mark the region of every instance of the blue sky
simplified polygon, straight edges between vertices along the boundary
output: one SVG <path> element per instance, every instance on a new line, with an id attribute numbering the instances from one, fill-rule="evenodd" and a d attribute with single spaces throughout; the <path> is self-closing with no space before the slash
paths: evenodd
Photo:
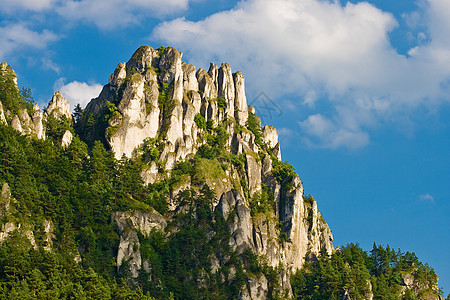
<path id="1" fill-rule="evenodd" d="M 282 0 L 209 1 L 201 0 L 67 0 L 3 0 L 0 9 L 0 60 L 8 62 L 16 70 L 20 86 L 31 87 L 36 100 L 44 107 L 55 90 L 61 90 L 73 106 L 95 97 L 118 63 L 125 62 L 140 45 L 171 45 L 184 53 L 183 60 L 207 69 L 210 62 L 228 62 L 234 71 L 241 70 L 246 78 L 247 100 L 261 106 L 260 93 L 264 93 L 266 100 L 277 112 L 264 118 L 264 122 L 274 125 L 279 130 L 283 159 L 293 164 L 303 181 L 305 190 L 316 198 L 320 209 L 333 232 L 336 245 L 357 242 L 368 251 L 375 242 L 414 252 L 433 267 L 440 276 L 440 287 L 450 294 L 450 260 L 448 256 L 450 245 L 450 155 L 450 0 L 374 0 L 370 1 Z"/>

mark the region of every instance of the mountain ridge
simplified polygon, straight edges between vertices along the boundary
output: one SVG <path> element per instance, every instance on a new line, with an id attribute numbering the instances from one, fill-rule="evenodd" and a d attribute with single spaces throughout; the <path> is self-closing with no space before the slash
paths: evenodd
<path id="1" fill-rule="evenodd" d="M 236 209 L 241 222 L 232 232 L 235 236 L 235 249 L 249 247 L 267 258 L 270 266 L 284 265 L 284 269 L 293 271 L 299 269 L 307 252 L 317 255 L 323 247 L 330 255 L 333 250 L 331 232 L 318 211 L 316 201 L 311 201 L 309 208 L 304 204 L 303 189 L 300 178 L 293 171 L 289 179 L 283 178 L 279 181 L 272 173 L 273 161 L 282 166 L 277 132 L 273 127 L 266 125 L 261 130 L 261 124 L 252 107 L 247 107 L 244 80 L 241 72 L 232 73 L 229 64 L 222 64 L 220 68 L 211 62 L 208 72 L 200 68 L 196 73 L 194 66 L 181 62 L 182 54 L 172 47 L 158 50 L 144 45 L 136 51 L 128 62 L 119 64 L 98 98 L 93 99 L 87 106 L 81 121 L 86 120 L 95 113 L 99 114 L 102 109 L 111 111 L 112 103 L 115 107 L 105 130 L 105 139 L 118 159 L 123 155 L 130 157 L 138 155 L 136 148 L 144 143 L 145 138 L 156 139 L 156 147 L 161 151 L 157 162 L 151 161 L 143 177 L 156 178 L 159 171 L 154 166 L 158 163 L 164 163 L 165 172 L 173 170 L 178 162 L 195 157 L 196 153 L 205 149 L 222 147 L 224 151 L 236 156 L 245 155 L 244 169 L 238 169 L 225 159 L 219 161 L 228 165 L 220 184 L 209 178 L 205 178 L 206 184 L 216 191 L 216 198 L 213 202 L 213 207 L 217 207 L 227 220 L 229 210 Z M 253 223 L 249 208 L 252 197 L 261 192 L 263 185 L 267 185 L 267 191 L 274 197 L 275 215 L 276 222 L 265 217 L 259 224 Z M 169 206 L 176 210 L 175 200 L 178 194 L 190 187 L 193 182 L 188 180 L 184 187 L 172 193 Z M 269 241 L 271 235 L 287 236 L 281 245 Z M 233 185 L 233 177 L 245 177 L 248 193 L 240 183 Z M 215 138 L 221 134 L 224 138 L 221 143 L 208 144 L 208 138 Z M 262 227 L 266 223 L 281 223 L 281 231 L 273 224 L 271 230 Z M 285 279 L 283 283 L 290 290 L 289 282 Z M 254 235 L 259 235 L 259 240 Z"/>
<path id="2" fill-rule="evenodd" d="M 65 226 L 52 212 L 57 206 L 24 201 L 21 182 L 31 176 L 2 167 L 5 178 L 2 191 L 3 219 L 1 236 L 5 246 L 14 232 L 22 234 L 31 244 L 30 252 L 41 247 L 53 254 L 65 249 L 73 263 L 86 267 L 91 266 L 100 274 L 106 265 L 110 275 L 122 278 L 131 286 L 138 287 L 156 298 L 165 299 L 174 294 L 177 298 L 206 298 L 220 295 L 225 298 L 258 299 L 308 297 L 315 292 L 308 289 L 305 280 L 317 272 L 317 268 L 355 250 L 352 245 L 336 251 L 333 246 L 331 231 L 318 210 L 316 199 L 303 194 L 302 182 L 290 164 L 281 161 L 281 152 L 276 129 L 268 124 L 263 127 L 253 108 L 246 103 L 244 78 L 241 72 L 232 73 L 230 65 L 224 63 L 219 68 L 212 62 L 208 71 L 182 62 L 182 53 L 171 47 L 155 49 L 142 45 L 127 62 L 118 64 L 99 96 L 91 100 L 84 110 L 78 106 L 72 118 L 67 100 L 57 91 L 43 112 L 19 90 L 14 72 L 6 63 L 2 63 L 2 75 L 11 97 L 3 97 L 0 103 L 0 123 L 5 140 L 18 139 L 14 144 L 29 143 L 28 147 L 47 151 L 45 155 L 31 152 L 28 164 L 39 163 L 52 170 L 45 156 L 49 156 L 63 166 L 69 163 L 77 173 L 58 180 L 58 172 L 65 173 L 69 170 L 57 169 L 57 173 L 50 172 L 51 180 L 39 171 L 40 165 L 30 168 L 44 179 L 42 186 L 50 187 L 45 197 L 56 199 L 71 209 L 74 219 Z M 374 253 L 385 253 L 402 270 L 392 275 L 398 282 L 390 288 L 396 296 L 406 298 L 410 293 L 437 297 L 437 279 L 427 285 L 415 278 L 424 272 L 431 272 L 413 257 L 374 246 Z M 331 292 L 334 297 L 369 299 L 378 297 L 380 281 L 370 278 L 367 269 L 357 286 L 349 282 Z M 388 265 L 381 271 L 371 266 L 372 277 L 391 270 Z M 354 264 L 351 260 L 341 267 L 344 274 Z M 17 138 L 7 127 L 13 128 L 23 136 Z M 34 221 L 18 211 L 26 211 L 38 221 Z M 6 158 L 15 161 L 17 152 L 5 151 L 13 156 Z M 96 252 L 115 262 L 94 262 L 104 260 Z M 406 257 L 411 261 L 404 265 L 397 261 Z M 102 239 L 114 241 L 102 248 Z M 71 185 L 74 191 L 63 189 L 65 184 Z M 369 264 L 371 258 L 367 257 L 360 264 Z M 41 195 L 37 185 L 32 194 Z M 63 240 L 73 245 L 66 249 Z M 414 265 L 421 267 L 414 272 Z"/>

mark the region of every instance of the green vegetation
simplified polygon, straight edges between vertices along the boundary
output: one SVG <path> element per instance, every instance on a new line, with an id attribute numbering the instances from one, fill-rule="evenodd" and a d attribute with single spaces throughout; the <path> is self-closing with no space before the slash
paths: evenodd
<path id="1" fill-rule="evenodd" d="M 27 293 L 48 293 L 52 286 L 52 280 L 67 285 L 61 293 L 75 293 L 79 290 L 87 291 L 90 278 L 97 277 L 97 287 L 103 286 L 105 298 L 118 298 L 113 295 L 116 289 L 124 289 L 133 295 L 133 291 L 123 286 L 115 275 L 114 258 L 119 239 L 110 220 L 112 211 L 132 209 L 137 201 L 145 202 L 145 190 L 141 180 L 138 166 L 131 160 L 115 161 L 112 151 L 106 151 L 98 140 L 90 150 L 77 136 L 67 150 L 61 147 L 50 138 L 44 141 L 32 139 L 22 136 L 9 126 L 0 125 L 0 180 L 9 184 L 13 196 L 17 201 L 16 205 L 17 214 L 10 220 L 23 224 L 29 224 L 31 219 L 36 226 L 42 226 L 44 220 L 51 220 L 55 228 L 54 233 L 56 237 L 52 248 L 59 250 L 54 254 L 43 254 L 23 242 L 19 245 L 9 247 L 9 242 L 1 244 L 0 249 L 4 253 L 13 253 L 13 256 L 2 255 L 0 259 L 0 279 L 3 295 L 14 295 L 23 287 L 23 296 Z M 79 251 L 83 260 L 82 266 L 73 264 L 73 256 Z M 36 244 L 43 247 L 46 243 L 43 235 L 36 234 Z M 44 273 L 52 269 L 57 268 L 59 273 Z M 11 257 L 21 258 L 23 262 L 16 263 Z M 40 282 L 40 287 L 31 287 L 32 282 Z M 63 277 L 48 278 L 49 274 Z M 20 276 L 11 276 L 18 272 L 22 272 Z"/>
<path id="2" fill-rule="evenodd" d="M 48 115 L 45 121 L 46 135 L 49 138 L 59 141 L 67 130 L 71 131 L 73 133 L 74 131 L 71 123 L 72 123 L 70 119 L 69 119 L 64 115 L 60 117 L 62 118 L 56 118 L 52 112 L 50 115 Z"/>
<path id="3" fill-rule="evenodd" d="M 367 299 L 368 295 L 373 292 L 374 299 L 419 299 L 426 293 L 436 294 L 437 276 L 428 265 L 420 263 L 414 253 L 395 251 L 388 246 L 374 245 L 372 251 L 368 253 L 355 244 L 348 244 L 329 256 L 323 251 L 316 261 L 306 262 L 303 268 L 291 276 L 291 285 L 296 299 L 340 299 L 346 290 L 351 299 Z M 402 275 L 411 274 L 417 282 L 423 286 L 418 293 L 412 290 L 407 290 L 403 297 L 399 297 L 401 291 Z"/>
<path id="4" fill-rule="evenodd" d="M 108 278 L 102 276 L 89 267 L 84 267 L 58 253 L 40 250 L 33 250 L 27 239 L 15 232 L 0 246 L 0 299 L 146 299 L 150 300 L 154 298 L 144 294 L 140 288 L 133 289 L 128 286 L 124 280 Z"/>
<path id="5" fill-rule="evenodd" d="M 105 148 L 105 135 L 112 136 L 119 127 L 120 115 L 117 100 L 100 102 L 98 115 L 89 114 L 77 105 L 72 123 L 67 117 L 56 118 L 51 114 L 46 121 L 47 140 L 38 140 L 21 135 L 9 126 L 0 125 L 0 188 L 6 182 L 11 189 L 13 200 L 8 211 L 0 202 L 0 226 L 11 222 L 22 229 L 10 232 L 9 237 L 0 243 L 0 299 L 237 299 L 250 278 L 258 280 L 264 276 L 268 282 L 268 299 L 287 299 L 287 294 L 281 288 L 282 265 L 273 268 L 249 249 L 234 251 L 230 245 L 231 234 L 229 222 L 237 221 L 238 213 L 231 209 L 226 221 L 214 206 L 217 202 L 216 193 L 222 186 L 224 179 L 230 180 L 235 190 L 243 190 L 253 219 L 277 223 L 273 238 L 285 246 L 289 235 L 281 230 L 287 224 L 276 220 L 276 200 L 268 185 L 262 184 L 262 189 L 251 197 L 246 176 L 246 155 L 251 155 L 260 161 L 266 154 L 272 157 L 272 174 L 282 186 L 282 193 L 291 191 L 295 174 L 294 169 L 289 163 L 280 161 L 272 155 L 262 141 L 262 132 L 255 115 L 250 114 L 246 129 L 236 125 L 236 131 L 251 131 L 262 149 L 261 153 L 233 154 L 227 146 L 230 137 L 225 122 L 217 126 L 199 114 L 194 119 L 205 142 L 194 156 L 180 162 L 169 173 L 159 161 L 164 145 L 163 138 L 168 125 L 164 123 L 159 138 L 146 138 L 132 159 L 115 159 L 113 152 Z M 310 260 L 290 278 L 295 297 L 299 299 L 340 299 L 345 290 L 353 300 L 365 298 L 373 287 L 374 299 L 398 299 L 403 275 L 411 274 L 423 289 L 406 291 L 402 299 L 417 299 L 428 293 L 435 293 L 437 276 L 429 266 L 418 261 L 414 253 L 395 251 L 387 247 L 375 245 L 370 253 L 363 251 L 356 245 L 350 244 L 330 256 L 323 251 L 319 257 Z M 166 231 L 153 229 L 148 236 L 138 231 L 139 243 L 131 247 L 142 255 L 143 265 L 137 278 L 130 278 L 130 262 L 124 261 L 118 269 L 116 259 L 120 239 L 118 227 L 111 219 L 111 214 L 118 211 L 141 211 L 162 214 L 168 222 Z M 33 104 L 30 90 L 26 89 L 19 93 L 8 76 L 1 75 L 0 98 L 6 108 L 14 113 Z M 163 119 L 169 120 L 175 103 L 171 99 L 171 86 L 161 83 L 158 102 Z M 156 162 L 161 171 L 156 182 L 147 186 L 142 183 L 141 172 Z M 60 139 L 67 129 L 75 134 L 72 142 L 68 148 L 61 147 Z M 304 203 L 308 210 L 307 222 L 312 223 L 313 196 L 304 196 Z M 46 221 L 51 221 L 54 236 L 49 244 L 44 227 Z M 26 227 L 33 231 L 35 246 L 24 233 Z M 120 98 L 131 77 L 127 77 L 118 92 Z M 179 207 L 169 212 L 169 198 Z M 226 101 L 218 97 L 219 108 L 226 108 Z M 51 251 L 43 250 L 50 245 Z"/>
<path id="6" fill-rule="evenodd" d="M 264 148 L 263 141 L 262 139 L 263 135 L 262 130 L 260 124 L 257 119 L 256 115 L 250 112 L 249 111 L 247 122 L 246 120 L 246 125 L 249 130 L 255 135 L 255 142 L 263 148 Z"/>
<path id="7" fill-rule="evenodd" d="M 14 81 L 14 72 L 8 64 L 6 71 L 4 73 L 0 72 L 0 103 L 2 101 L 4 113 L 8 110 L 14 115 L 19 114 L 19 110 L 26 108 L 28 113 L 32 113 L 32 109 L 35 102 L 31 92 L 31 88 L 22 88 L 20 91 Z"/>
<path id="8" fill-rule="evenodd" d="M 172 91 L 170 86 L 166 83 L 161 83 L 160 87 L 160 91 L 158 101 L 160 112 L 160 119 L 165 120 L 159 134 L 159 139 L 162 140 L 166 137 L 171 115 L 176 103 L 174 102 L 177 100 L 171 100 L 171 95 Z"/>
<path id="9" fill-rule="evenodd" d="M 165 50 L 165 47 L 164 46 L 160 46 L 157 50 L 158 50 L 158 55 L 161 56 L 162 56 Z"/>
<path id="10" fill-rule="evenodd" d="M 228 227 L 220 214 L 214 212 L 212 204 L 214 193 L 206 184 L 198 193 L 193 190 L 186 190 L 179 195 L 179 204 L 188 206 L 188 211 L 176 215 L 171 225 L 181 229 L 169 237 L 161 231 L 153 231 L 148 237 L 140 236 L 140 240 L 143 256 L 149 259 L 153 268 L 148 272 L 142 271 L 138 279 L 142 284 L 143 290 L 160 299 L 167 299 L 172 292 L 177 299 L 208 299 L 214 296 L 229 299 L 237 297 L 241 288 L 245 282 L 245 278 L 243 266 L 236 253 L 231 250 L 228 241 L 231 236 Z M 211 260 L 215 253 L 220 253 L 226 258 L 222 267 L 214 273 L 211 267 Z M 234 268 L 238 274 L 234 277 L 230 274 L 230 268 Z M 212 234 L 211 238 L 206 237 Z M 199 281 L 204 283 L 199 285 Z"/>
<path id="11" fill-rule="evenodd" d="M 206 125 L 206 121 L 204 117 L 201 114 L 197 113 L 194 118 L 194 121 L 198 127 L 204 131 L 208 130 L 207 129 Z"/>
<path id="12" fill-rule="evenodd" d="M 217 100 L 218 108 L 223 110 L 226 109 L 227 105 L 226 100 L 224 98 L 220 97 L 218 97 Z"/>
<path id="13" fill-rule="evenodd" d="M 147 163 L 151 162 L 155 162 L 159 159 L 160 153 L 160 149 L 159 151 L 156 139 L 152 138 L 146 138 L 141 146 L 142 156 L 142 160 Z"/>
<path id="14" fill-rule="evenodd" d="M 281 184 L 283 189 L 287 191 L 291 190 L 293 188 L 293 184 L 292 182 L 295 175 L 294 167 L 287 162 L 283 162 L 279 161 L 276 157 L 271 156 L 272 160 L 272 164 L 273 168 L 272 173 L 280 183 Z"/>
<path id="15" fill-rule="evenodd" d="M 74 118 L 77 122 L 73 126 L 76 134 L 78 134 L 89 146 L 93 146 L 94 142 L 101 141 L 106 148 L 107 144 L 105 137 L 112 137 L 118 129 L 123 125 L 119 124 L 110 127 L 109 122 L 114 120 L 116 121 L 121 119 L 121 115 L 114 103 L 103 99 L 102 108 L 101 108 L 97 115 L 89 113 L 85 110 L 81 109 L 81 107 L 76 107 Z"/>
<path id="16" fill-rule="evenodd" d="M 265 214 L 274 213 L 275 211 L 275 202 L 273 194 L 269 189 L 268 185 L 263 184 L 262 187 L 261 191 L 255 193 L 251 198 L 249 203 L 250 205 L 251 216 L 256 216 L 259 214 Z"/>
<path id="17" fill-rule="evenodd" d="M 120 100 L 122 100 L 124 91 L 131 79 L 130 76 L 127 76 L 124 80 L 119 87 L 119 89 L 115 98 L 115 102 L 120 102 Z"/>

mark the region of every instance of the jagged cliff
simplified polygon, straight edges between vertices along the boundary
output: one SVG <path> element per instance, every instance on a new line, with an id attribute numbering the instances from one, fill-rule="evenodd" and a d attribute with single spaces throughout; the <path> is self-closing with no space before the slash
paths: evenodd
<path id="1" fill-rule="evenodd" d="M 213 206 L 227 220 L 231 214 L 238 217 L 228 223 L 232 236 L 230 244 L 241 253 L 246 249 L 251 249 L 273 267 L 282 266 L 284 271 L 281 276 L 282 288 L 290 291 L 289 274 L 301 267 L 306 254 L 317 255 L 324 248 L 330 255 L 333 250 L 331 231 L 323 219 L 313 198 L 304 198 L 301 180 L 296 173 L 274 176 L 274 166 L 281 164 L 280 146 L 275 128 L 266 125 L 262 128 L 253 108 L 247 106 L 243 76 L 241 72 L 232 73 L 230 66 L 224 62 L 219 68 L 212 62 L 207 72 L 182 61 L 182 53 L 171 47 L 157 50 L 144 45 L 136 51 L 128 62 L 119 64 L 99 96 L 88 104 L 83 116 L 85 124 L 92 116 L 107 114 L 109 118 L 102 134 L 118 160 L 124 155 L 128 157 L 138 156 L 146 139 L 154 139 L 160 154 L 154 161 L 149 161 L 142 175 L 147 184 L 152 184 L 163 176 L 157 166 L 162 164 L 168 173 L 181 161 L 192 158 L 202 146 L 208 143 L 208 130 L 201 122 L 207 122 L 210 132 L 219 127 L 225 130 L 226 135 L 223 145 L 224 149 L 233 155 L 243 157 L 244 163 L 242 168 L 229 164 L 219 176 L 206 177 L 206 183 L 216 194 Z M 180 185 L 171 191 L 170 212 L 164 217 L 151 213 L 114 213 L 113 218 L 119 226 L 121 237 L 116 264 L 121 265 L 122 259 L 130 260 L 132 266 L 132 276 L 137 277 L 139 269 L 145 265 L 137 249 L 131 245 L 140 244 L 135 231 L 148 233 L 154 226 L 164 230 L 166 224 L 180 207 L 175 200 L 181 192 L 194 187 L 193 177 L 187 176 Z M 251 200 L 264 192 L 274 199 L 273 211 L 263 214 L 252 213 Z M 263 279 L 247 282 L 249 288 L 243 292 L 243 298 L 260 299 L 268 291 Z M 256 122 L 256 132 L 249 131 L 249 117 Z M 86 132 L 86 139 L 95 137 L 91 132 Z M 219 264 L 219 258 L 211 258 Z"/>

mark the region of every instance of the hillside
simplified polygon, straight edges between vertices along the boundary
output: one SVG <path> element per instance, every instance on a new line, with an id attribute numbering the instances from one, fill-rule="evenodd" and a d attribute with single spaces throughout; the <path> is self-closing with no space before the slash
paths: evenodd
<path id="1" fill-rule="evenodd" d="M 35 297 L 66 298 L 106 298 L 207 299 L 211 298 L 240 299 L 441 299 L 437 285 L 438 277 L 428 265 L 421 263 L 413 253 L 397 251 L 377 245 L 368 253 L 353 244 L 337 249 L 333 247 L 331 230 L 320 214 L 315 198 L 303 194 L 302 182 L 290 164 L 283 162 L 276 129 L 261 123 L 253 108 L 246 103 L 244 78 L 241 72 L 232 73 L 229 64 L 211 65 L 208 71 L 183 62 L 181 53 L 172 47 L 155 49 L 144 45 L 136 51 L 127 63 L 120 63 L 98 97 L 92 100 L 85 109 L 77 107 L 72 115 L 69 104 L 61 93 L 57 91 L 43 112 L 34 102 L 29 89 L 19 90 L 14 72 L 5 62 L 1 66 L 0 116 L 2 192 L 1 196 L 0 269 L 1 294 L 5 299 Z"/>

